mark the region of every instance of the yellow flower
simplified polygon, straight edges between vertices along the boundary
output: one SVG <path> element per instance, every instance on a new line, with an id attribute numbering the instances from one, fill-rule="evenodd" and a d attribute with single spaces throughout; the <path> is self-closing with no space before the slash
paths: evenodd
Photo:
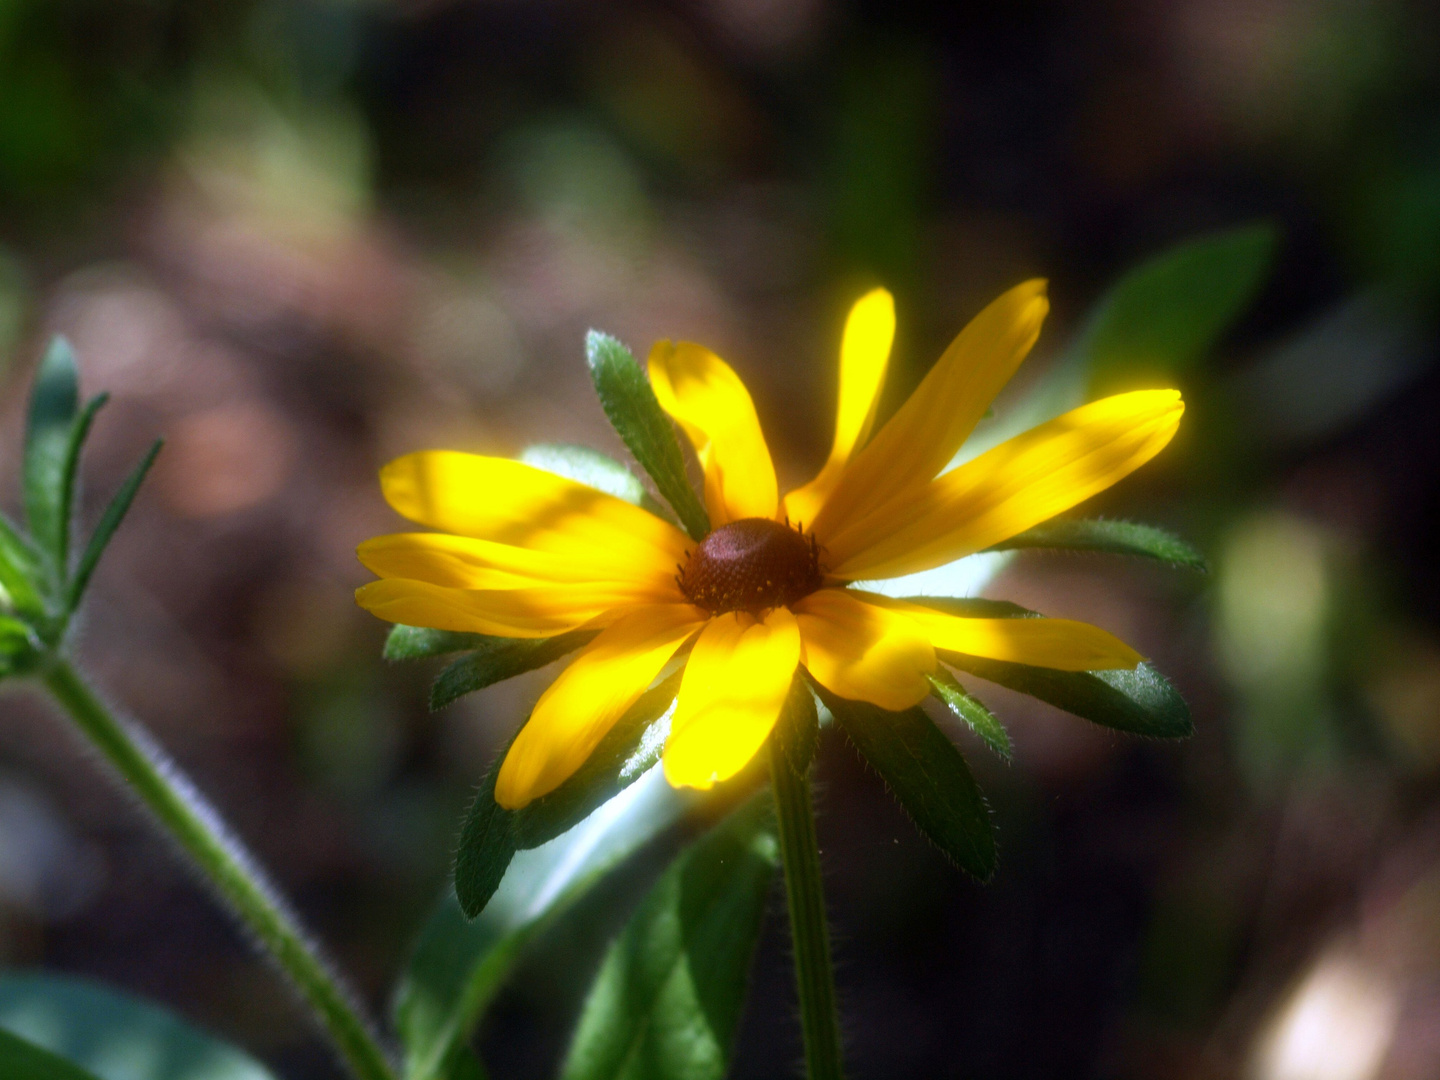
<path id="1" fill-rule="evenodd" d="M 1068 671 L 1133 668 L 1142 657 L 1104 630 L 1069 620 L 966 618 L 850 588 L 854 581 L 890 578 L 937 567 L 1008 539 L 1110 486 L 1158 453 L 1175 433 L 1184 407 L 1176 390 L 1121 394 L 1073 410 L 946 472 L 942 472 L 1035 342 L 1048 307 L 1043 280 L 1007 291 L 964 328 L 902 408 L 868 441 L 894 335 L 891 295 L 878 289 L 856 303 L 845 326 L 835 443 L 817 478 L 780 499 L 774 468 L 750 396 L 733 370 L 710 351 L 691 343 L 658 342 L 649 358 L 649 378 L 660 404 L 688 435 L 703 468 L 705 501 L 713 531 L 697 545 L 664 519 L 611 495 L 513 460 L 442 451 L 415 453 L 390 463 L 380 472 L 384 494 L 395 511 L 438 532 L 384 536 L 361 545 L 360 558 L 381 579 L 358 590 L 358 603 L 383 619 L 412 625 L 532 639 L 583 628 L 600 631 L 542 695 L 501 766 L 494 799 L 512 810 L 554 790 L 578 769 L 613 725 L 686 645 L 690 646 L 662 762 L 673 785 L 705 788 L 736 774 L 765 743 L 799 666 L 835 695 L 901 711 L 926 697 L 938 649 Z"/>

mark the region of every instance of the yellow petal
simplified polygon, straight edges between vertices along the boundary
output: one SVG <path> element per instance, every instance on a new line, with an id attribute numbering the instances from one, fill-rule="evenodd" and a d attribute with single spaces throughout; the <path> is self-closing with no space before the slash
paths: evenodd
<path id="1" fill-rule="evenodd" d="M 858 594 L 836 589 L 822 589 L 793 605 L 803 641 L 805 667 L 815 679 L 832 692 L 844 698 L 867 701 L 891 711 L 903 710 L 923 700 L 930 690 L 926 676 L 936 670 L 934 649 L 921 629 L 904 614 L 864 602 Z"/>
<path id="2" fill-rule="evenodd" d="M 382 619 L 407 625 L 511 637 L 547 637 L 591 623 L 602 624 L 626 608 L 657 603 L 657 597 L 641 587 L 614 584 L 477 589 L 451 588 L 419 580 L 388 578 L 367 584 L 356 591 L 357 604 Z"/>
<path id="3" fill-rule="evenodd" d="M 648 361 L 649 376 L 660 405 L 683 427 L 704 469 L 706 505 L 713 527 L 751 517 L 773 518 L 776 514 L 778 494 L 773 464 L 749 393 L 735 372 L 712 352 L 694 343 L 657 341 Z"/>
<path id="4" fill-rule="evenodd" d="M 733 776 L 749 762 L 771 731 L 779 715 L 800 660 L 801 640 L 795 615 L 783 608 L 776 608 L 761 621 L 745 613 L 716 616 L 706 625 L 688 658 L 664 755 L 664 772 L 671 785 L 706 789 Z"/>
<path id="5" fill-rule="evenodd" d="M 906 502 L 853 524 L 827 543 L 827 571 L 842 579 L 893 577 L 932 568 L 993 545 L 1046 520 L 1111 486 L 1157 454 L 1173 437 L 1185 408 L 1177 390 L 1156 390 L 1117 395 L 1082 407 L 1010 440 L 942 476 Z"/>
<path id="6" fill-rule="evenodd" d="M 785 496 L 785 508 L 790 521 L 797 523 L 812 522 L 839 480 L 855 449 L 864 443 L 873 424 L 895 331 L 894 299 L 886 289 L 875 289 L 855 303 L 848 317 L 841 348 L 840 383 L 835 436 L 829 457 L 815 480 Z"/>
<path id="7" fill-rule="evenodd" d="M 409 533 L 380 536 L 363 542 L 356 551 L 361 563 L 382 578 L 408 578 L 456 588 L 487 589 L 567 583 L 625 582 L 651 585 L 657 590 L 678 595 L 673 578 L 677 567 L 656 561 L 647 566 L 636 560 L 626 567 L 599 558 L 591 560 L 444 533 Z"/>
<path id="8" fill-rule="evenodd" d="M 643 574 L 656 565 L 670 567 L 683 560 L 688 540 L 678 529 L 643 509 L 582 484 L 510 459 L 443 451 L 410 454 L 385 465 L 380 474 L 383 493 L 394 510 L 418 523 L 444 531 L 563 556 L 599 576 Z"/>
<path id="9" fill-rule="evenodd" d="M 612 726 L 641 695 L 679 647 L 705 621 L 706 613 L 687 604 L 652 606 L 631 611 L 605 630 L 573 660 L 541 697 L 507 754 L 496 781 L 495 802 L 508 809 L 517 809 L 554 790 L 581 766 Z"/>
<path id="10" fill-rule="evenodd" d="M 1085 623 L 1062 619 L 1040 618 L 976 618 L 960 617 L 917 604 L 861 592 L 867 602 L 905 614 L 922 630 L 935 649 L 1065 671 L 1132 669 L 1144 659 L 1127 644 L 1102 629 Z"/>
<path id="11" fill-rule="evenodd" d="M 813 524 L 822 544 L 850 524 L 922 489 L 951 459 L 1034 344 L 1048 309 L 1044 280 L 1033 280 L 1011 289 L 977 315 L 954 340 L 904 405 L 847 465 L 837 485 Z"/>

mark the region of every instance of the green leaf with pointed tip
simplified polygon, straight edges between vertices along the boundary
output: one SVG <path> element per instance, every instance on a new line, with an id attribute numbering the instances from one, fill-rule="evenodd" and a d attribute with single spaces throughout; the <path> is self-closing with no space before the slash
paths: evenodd
<path id="1" fill-rule="evenodd" d="M 996 866 L 996 844 L 988 807 L 959 750 L 918 706 L 899 712 L 889 712 L 872 704 L 840 698 L 813 682 L 814 689 L 854 745 L 877 772 L 921 833 L 955 864 L 980 881 L 988 880 Z"/>
<path id="2" fill-rule="evenodd" d="M 1155 526 L 1125 521 L 1090 519 L 1052 521 L 1025 531 L 986 550 L 993 552 L 1033 548 L 1114 554 L 1149 558 L 1175 566 L 1207 572 L 1207 564 L 1198 551 L 1185 541 Z"/>
<path id="3" fill-rule="evenodd" d="M 90 579 L 105 549 L 122 522 L 163 444 L 163 440 L 156 440 L 122 484 L 103 513 L 76 567 L 70 586 L 66 609 L 72 612 L 78 607 Z"/>
<path id="4" fill-rule="evenodd" d="M 1088 382 L 1092 393 L 1107 392 L 1117 380 L 1136 374 L 1178 375 L 1203 358 L 1255 297 L 1270 270 L 1278 240 L 1277 228 L 1267 221 L 1199 236 L 1169 249 L 1129 270 L 1110 288 L 1091 313 L 1073 349 L 1089 370 Z"/>
<path id="5" fill-rule="evenodd" d="M 1068 672 L 941 651 L 940 658 L 949 665 L 995 683 L 1039 699 L 1098 724 L 1118 730 L 1160 738 L 1185 738 L 1195 733 L 1188 706 L 1175 688 L 1149 662 L 1143 662 L 1133 671 Z M 1002 601 L 916 596 L 907 600 L 965 618 L 1044 617 L 1017 605 Z"/>
<path id="6" fill-rule="evenodd" d="M 665 506 L 649 494 L 640 480 L 622 463 L 604 454 L 586 447 L 570 444 L 539 444 L 526 448 L 519 457 L 522 462 L 586 485 L 641 507 L 673 523 L 674 517 Z"/>
<path id="7" fill-rule="evenodd" d="M 929 676 L 933 696 L 939 700 L 996 754 L 1008 762 L 1012 760 L 1013 750 L 1008 734 L 1002 724 L 985 705 L 966 691 L 950 672 L 942 668 L 936 674 Z"/>
<path id="8" fill-rule="evenodd" d="M 397 662 L 432 658 L 480 648 L 497 639 L 479 634 L 457 632 L 395 624 L 388 635 L 382 655 L 385 660 Z"/>
<path id="9" fill-rule="evenodd" d="M 102 393 L 91 399 L 79 413 L 71 424 L 62 469 L 58 514 L 63 526 L 57 534 L 58 545 L 57 562 L 64 574 L 68 574 L 69 544 L 75 510 L 81 452 L 96 415 L 109 399 L 108 393 Z"/>
<path id="10" fill-rule="evenodd" d="M 658 768 L 651 771 L 598 809 L 576 827 L 544 845 L 515 855 L 501 884 L 477 918 L 468 921 L 454 894 L 447 894 L 425 928 L 396 995 L 394 1010 L 395 1025 L 404 1045 L 407 1080 L 443 1080 L 445 1063 L 453 1048 L 466 1040 L 528 943 L 621 862 L 680 819 L 693 802 L 693 794 L 670 788 Z"/>
<path id="11" fill-rule="evenodd" d="M 668 501 L 692 539 L 700 541 L 711 530 L 708 516 L 686 474 L 684 459 L 671 421 L 661 408 L 645 373 L 627 348 L 611 336 L 592 330 L 587 334 L 586 347 L 591 376 L 606 415 L 636 460 L 650 475 L 661 495 Z"/>
<path id="12" fill-rule="evenodd" d="M 679 856 L 652 889 L 608 953 L 589 994 L 561 1074 L 563 1080 L 723 1080 L 748 985 L 748 976 L 780 854 L 769 793 L 757 794 Z"/>
<path id="13" fill-rule="evenodd" d="M 24 505 L 28 530 L 37 545 L 54 564 L 57 573 L 63 573 L 65 543 L 63 535 L 68 525 L 63 513 L 62 501 L 67 452 L 78 403 L 78 369 L 72 349 L 64 338 L 56 337 L 48 349 L 37 371 L 30 399 L 26 432 L 23 473 Z"/>
<path id="14" fill-rule="evenodd" d="M 0 1029 L 0 1075 L 15 1080 L 99 1080 L 99 1078 L 51 1052 L 6 1031 Z"/>
<path id="15" fill-rule="evenodd" d="M 0 976 L 0 1028 L 38 1045 L 90 1071 L 99 1080 L 276 1080 L 271 1072 L 242 1051 L 190 1025 L 164 1008 L 86 980 L 47 973 L 9 973 Z M 0 1077 L 25 1076 L 0 1069 Z"/>
<path id="16" fill-rule="evenodd" d="M 797 672 L 771 737 L 778 740 L 791 767 L 798 776 L 804 777 L 810 769 L 818 745 L 819 716 L 814 695 L 807 680 Z"/>
<path id="17" fill-rule="evenodd" d="M 485 638 L 483 646 L 455 660 L 442 671 L 431 688 L 429 706 L 432 711 L 441 709 L 464 695 L 549 664 L 588 643 L 597 635 L 598 631 L 578 630 L 548 638 L 533 639 L 493 637 Z"/>

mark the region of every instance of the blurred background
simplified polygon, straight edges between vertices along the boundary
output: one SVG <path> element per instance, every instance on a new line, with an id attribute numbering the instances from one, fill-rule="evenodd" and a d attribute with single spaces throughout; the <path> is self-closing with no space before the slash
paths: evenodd
<path id="1" fill-rule="evenodd" d="M 79 649 L 111 694 L 149 724 L 264 858 L 378 1009 L 446 875 L 456 824 L 472 787 L 551 673 L 539 672 L 427 714 L 425 671 L 382 664 L 383 625 L 353 607 L 356 542 L 399 525 L 377 494 L 376 467 L 401 452 L 439 446 L 511 455 L 532 441 L 573 441 L 620 453 L 588 384 L 581 338 L 599 326 L 643 352 L 660 336 L 705 341 L 749 382 L 785 481 L 805 480 L 828 450 L 839 336 L 847 303 L 876 282 L 896 292 L 900 323 L 887 406 L 892 409 L 969 317 L 1002 290 L 1033 274 L 1050 278 L 1054 312 L 1021 384 L 1061 357 L 1108 286 L 1136 262 L 1210 230 L 1270 222 L 1276 242 L 1256 300 L 1213 350 L 1161 369 L 1138 353 L 1106 368 L 1113 385 L 1179 385 L 1191 404 L 1180 437 L 1161 458 L 1086 509 L 1173 527 L 1205 550 L 1209 576 L 1103 559 L 1023 555 L 987 592 L 1108 627 L 1150 655 L 1190 699 L 1199 735 L 1183 745 L 1128 739 L 980 682 L 971 687 L 1010 725 L 1018 760 L 1007 767 L 955 730 L 994 806 L 1003 853 L 995 881 L 978 887 L 929 849 L 839 738 L 820 753 L 821 828 L 854 1076 L 1360 1079 L 1440 1076 L 1440 375 L 1435 368 L 1440 275 L 1440 28 L 1434 7 L 1400 0 L 1161 0 L 953 5 L 795 0 L 354 0 L 0 0 L 0 471 L 13 507 L 23 392 L 48 335 L 72 338 L 89 392 L 111 390 L 87 470 L 89 519 L 156 433 L 169 444 L 99 574 Z M 11 692 L 0 704 L 0 963 L 93 975 L 155 998 L 242 1044 L 295 1080 L 340 1075 L 278 981 L 41 702 Z M 602 947 L 625 915 L 620 887 L 605 918 L 572 923 L 525 965 L 477 1043 L 496 1078 L 551 1076 Z M 738 1077 L 793 1076 L 800 1051 L 780 893 L 776 893 L 738 1052 Z"/>

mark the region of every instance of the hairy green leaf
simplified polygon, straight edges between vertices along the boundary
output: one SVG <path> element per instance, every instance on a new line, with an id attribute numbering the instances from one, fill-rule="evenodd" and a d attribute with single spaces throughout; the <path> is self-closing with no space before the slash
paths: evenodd
<path id="1" fill-rule="evenodd" d="M 520 456 L 522 462 L 586 485 L 641 507 L 667 520 L 674 520 L 669 510 L 647 492 L 642 482 L 623 463 L 592 449 L 574 444 L 538 444 L 525 449 Z"/>
<path id="2" fill-rule="evenodd" d="M 1103 553 L 1142 557 L 1203 572 L 1207 571 L 1206 562 L 1197 550 L 1185 541 L 1155 526 L 1124 521 L 1092 519 L 1054 520 L 1022 532 L 986 550 L 994 552 L 1034 548 Z"/>
<path id="3" fill-rule="evenodd" d="M 158 1006 L 86 980 L 49 974 L 12 972 L 0 975 L 0 1028 L 42 1047 L 88 1070 L 99 1080 L 276 1080 L 271 1072 L 242 1051 L 194 1027 Z M 0 1070 L 0 1076 L 21 1078 L 30 1075 Z"/>
<path id="4" fill-rule="evenodd" d="M 432 658 L 481 648 L 498 639 L 479 634 L 449 631 L 396 624 L 390 629 L 382 654 L 384 659 L 397 662 Z"/>
<path id="5" fill-rule="evenodd" d="M 77 566 L 69 588 L 67 611 L 73 611 L 78 607 L 90 579 L 105 549 L 122 522 L 163 444 L 163 440 L 156 440 L 122 484 L 103 513 Z"/>
<path id="6" fill-rule="evenodd" d="M 468 921 L 454 894 L 447 894 L 426 926 L 397 992 L 394 1009 L 395 1024 L 404 1045 L 407 1080 L 445 1080 L 443 1069 L 454 1047 L 464 1043 L 527 944 L 557 917 L 627 857 L 676 822 L 693 803 L 691 794 L 671 789 L 657 768 L 645 775 L 574 828 L 546 844 L 515 855 L 502 882 L 477 918 Z"/>
<path id="7" fill-rule="evenodd" d="M 1008 762 L 1012 759 L 1013 751 L 1009 736 L 1002 724 L 985 705 L 966 691 L 950 672 L 942 668 L 936 674 L 929 676 L 933 696 L 945 704 L 952 713 L 963 722 L 995 753 Z"/>
<path id="8" fill-rule="evenodd" d="M 807 680 L 797 672 L 771 737 L 779 742 L 792 769 L 802 778 L 809 771 L 818 744 L 819 718 L 814 695 Z"/>
<path id="9" fill-rule="evenodd" d="M 1118 730 L 1162 738 L 1188 737 L 1194 730 L 1187 704 L 1175 688 L 1146 661 L 1132 671 L 1068 672 L 941 651 L 940 658 L 949 665 L 995 683 L 1039 699 L 1098 724 Z M 1005 601 L 917 596 L 907 600 L 961 617 L 984 618 L 1023 617 L 1036 619 L 1042 615 Z"/>
<path id="10" fill-rule="evenodd" d="M 30 398 L 26 432 L 23 472 L 24 506 L 29 534 L 54 566 L 57 574 L 63 574 L 65 545 L 64 534 L 69 524 L 64 517 L 62 503 L 67 452 L 78 403 L 78 369 L 72 349 L 64 338 L 56 337 L 49 347 L 37 371 Z"/>
<path id="11" fill-rule="evenodd" d="M 627 348 L 611 336 L 592 330 L 587 334 L 586 345 L 590 372 L 603 408 L 611 423 L 635 458 L 651 477 L 660 493 L 669 503 L 692 539 L 701 540 L 711 530 L 708 516 L 686 474 L 684 459 L 671 421 L 661 408 L 645 373 Z"/>
<path id="12" fill-rule="evenodd" d="M 518 638 L 486 637 L 481 646 L 454 661 L 442 671 L 431 688 L 429 706 L 432 711 L 441 709 L 464 695 L 549 664 L 593 640 L 599 631 L 578 630 L 548 638 Z"/>
<path id="13" fill-rule="evenodd" d="M 762 791 L 680 855 L 648 895 L 608 953 L 591 989 L 561 1075 L 566 1080 L 719 1080 L 725 1076 L 748 982 L 748 974 L 780 853 L 770 797 Z"/>
<path id="14" fill-rule="evenodd" d="M 15 1080 L 99 1080 L 99 1078 L 51 1052 L 6 1031 L 0 1029 L 0 1075 Z"/>
<path id="15" fill-rule="evenodd" d="M 988 807 L 959 750 L 919 707 L 892 713 L 872 704 L 840 698 L 815 683 L 816 692 L 854 745 L 877 772 L 922 834 L 962 869 L 982 882 L 992 875 L 996 861 L 996 844 Z"/>
<path id="16" fill-rule="evenodd" d="M 1109 290 L 1092 311 L 1073 350 L 1088 363 L 1091 392 L 1107 392 L 1115 381 L 1133 373 L 1178 374 L 1199 362 L 1251 302 L 1268 273 L 1277 244 L 1278 232 L 1272 224 L 1263 222 L 1204 235 L 1179 244 L 1129 270 Z"/>

